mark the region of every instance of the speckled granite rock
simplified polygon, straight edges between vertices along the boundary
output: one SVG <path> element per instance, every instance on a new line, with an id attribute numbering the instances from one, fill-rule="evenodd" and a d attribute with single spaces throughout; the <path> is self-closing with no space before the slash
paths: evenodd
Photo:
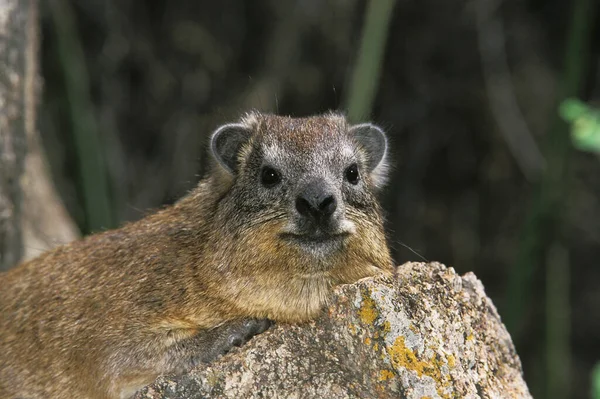
<path id="1" fill-rule="evenodd" d="M 510 338 L 480 281 L 471 272 L 460 278 L 452 269 L 437 263 L 408 263 L 399 267 L 398 277 L 366 279 L 354 284 L 339 287 L 330 305 L 319 319 L 304 325 L 279 325 L 253 339 L 242 348 L 225 356 L 209 366 L 196 369 L 184 375 L 163 377 L 137 394 L 137 399 L 183 398 L 419 398 L 531 398 L 522 376 L 521 365 Z"/>

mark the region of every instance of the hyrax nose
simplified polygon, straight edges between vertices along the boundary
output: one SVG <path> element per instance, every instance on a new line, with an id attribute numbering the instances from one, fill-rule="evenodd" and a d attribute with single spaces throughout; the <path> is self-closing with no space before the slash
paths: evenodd
<path id="1" fill-rule="evenodd" d="M 330 216 L 334 213 L 337 207 L 337 201 L 333 193 L 326 185 L 318 181 L 309 184 L 300 192 L 296 199 L 296 208 L 300 215 L 312 219 L 317 222 L 324 222 L 328 220 Z"/>

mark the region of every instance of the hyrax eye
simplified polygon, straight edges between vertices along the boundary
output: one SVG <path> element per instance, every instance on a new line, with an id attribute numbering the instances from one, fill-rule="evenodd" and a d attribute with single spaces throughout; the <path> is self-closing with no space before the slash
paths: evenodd
<path id="1" fill-rule="evenodd" d="M 264 166 L 261 171 L 261 184 L 266 187 L 269 188 L 273 187 L 278 184 L 281 180 L 281 176 L 279 172 L 273 168 L 268 166 Z"/>
<path id="2" fill-rule="evenodd" d="M 358 184 L 360 178 L 357 164 L 352 164 L 346 169 L 345 173 L 345 177 L 348 182 L 354 185 Z"/>

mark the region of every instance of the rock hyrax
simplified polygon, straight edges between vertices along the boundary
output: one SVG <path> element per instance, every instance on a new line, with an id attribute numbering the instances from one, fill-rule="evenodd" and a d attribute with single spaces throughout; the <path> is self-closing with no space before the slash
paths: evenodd
<path id="1" fill-rule="evenodd" d="M 386 243 L 379 204 L 374 196 L 386 179 L 387 140 L 382 130 L 371 124 L 350 126 L 342 115 L 332 114 L 299 119 L 251 112 L 238 123 L 221 126 L 212 136 L 210 148 L 215 161 L 207 176 L 190 193 L 174 205 L 121 228 L 94 235 L 53 250 L 0 275 L 0 398 L 126 398 L 160 374 L 179 372 L 199 362 L 206 362 L 268 327 L 266 321 L 301 322 L 315 317 L 327 300 L 333 286 L 392 271 L 392 263 Z"/>

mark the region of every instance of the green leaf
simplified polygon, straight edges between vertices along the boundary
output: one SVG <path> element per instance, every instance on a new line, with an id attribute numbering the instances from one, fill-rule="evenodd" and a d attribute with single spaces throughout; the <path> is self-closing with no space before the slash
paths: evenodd
<path id="1" fill-rule="evenodd" d="M 559 114 L 564 121 L 569 122 L 574 122 L 576 119 L 589 112 L 589 107 L 584 103 L 577 99 L 573 98 L 566 98 L 559 106 Z"/>
<path id="2" fill-rule="evenodd" d="M 571 124 L 571 137 L 574 147 L 582 151 L 586 151 L 600 153 L 600 111 L 574 98 L 570 98 L 563 101 L 559 107 L 559 113 L 562 119 Z"/>

